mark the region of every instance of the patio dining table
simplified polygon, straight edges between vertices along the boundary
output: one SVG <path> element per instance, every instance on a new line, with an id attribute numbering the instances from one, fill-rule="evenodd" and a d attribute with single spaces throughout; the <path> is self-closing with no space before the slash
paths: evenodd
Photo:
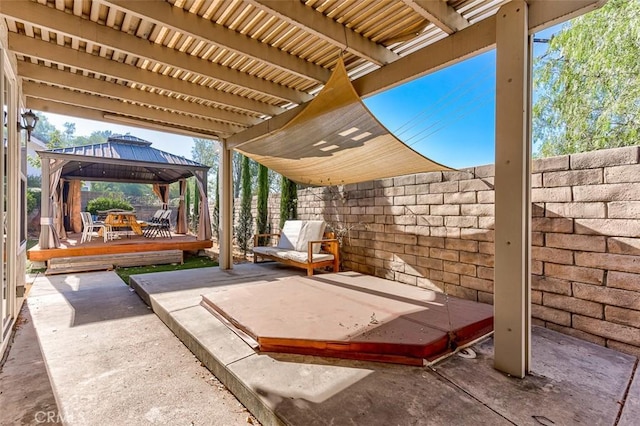
<path id="1" fill-rule="evenodd" d="M 105 224 L 110 226 L 112 228 L 118 228 L 129 227 L 137 235 L 142 235 L 142 227 L 140 223 L 138 223 L 136 215 L 134 212 L 111 212 L 107 214 L 105 220 Z"/>

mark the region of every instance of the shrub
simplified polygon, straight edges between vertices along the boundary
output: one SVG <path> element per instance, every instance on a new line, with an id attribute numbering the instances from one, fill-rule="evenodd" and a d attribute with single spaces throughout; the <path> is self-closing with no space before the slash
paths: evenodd
<path id="1" fill-rule="evenodd" d="M 236 231 L 236 237 L 238 245 L 246 257 L 247 252 L 250 245 L 252 230 L 252 223 L 253 221 L 251 209 L 252 198 L 251 187 L 251 179 L 249 159 L 248 157 L 243 157 L 242 162 L 242 172 L 241 203 L 241 207 L 238 225 Z"/>
<path id="2" fill-rule="evenodd" d="M 289 179 L 283 176 L 281 180 L 281 188 L 280 211 L 280 230 L 284 225 L 285 221 L 291 219 L 296 219 L 297 215 L 297 184 Z"/>
<path id="3" fill-rule="evenodd" d="M 260 163 L 258 173 L 258 183 L 257 206 L 256 226 L 257 228 L 256 233 L 261 234 L 268 233 L 268 206 L 269 184 L 268 178 L 269 178 L 268 168 Z M 266 245 L 267 243 L 263 237 L 259 245 Z"/>
<path id="4" fill-rule="evenodd" d="M 39 189 L 36 190 L 29 188 L 26 193 L 27 211 L 28 214 L 32 213 L 35 209 L 40 207 L 41 194 Z"/>
<path id="5" fill-rule="evenodd" d="M 109 198 L 105 197 L 99 197 L 89 201 L 85 210 L 89 212 L 93 215 L 97 215 L 99 211 L 103 211 L 113 209 L 132 210 L 133 208 L 131 204 L 125 200 Z"/>

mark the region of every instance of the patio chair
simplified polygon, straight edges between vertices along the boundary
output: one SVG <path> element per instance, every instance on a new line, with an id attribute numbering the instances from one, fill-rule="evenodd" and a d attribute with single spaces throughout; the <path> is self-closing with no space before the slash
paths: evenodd
<path id="1" fill-rule="evenodd" d="M 171 223 L 170 222 L 171 210 L 163 210 L 161 215 L 157 222 L 149 222 L 146 227 L 143 235 L 148 238 L 160 236 L 172 238 L 170 230 Z"/>
<path id="2" fill-rule="evenodd" d="M 147 231 L 150 224 L 158 223 L 160 219 L 160 218 L 165 210 L 163 209 L 158 209 L 154 214 L 148 221 L 140 220 L 137 221 L 140 226 L 145 228 L 142 235 L 146 236 Z"/>
<path id="3" fill-rule="evenodd" d="M 91 241 L 92 236 L 93 232 L 99 232 L 100 229 L 102 229 L 103 233 L 104 242 L 107 242 L 110 234 L 110 227 L 103 222 L 98 222 L 93 220 L 89 212 L 81 212 L 81 217 L 83 225 L 82 237 L 81 238 L 81 243 L 84 243 L 86 241 Z"/>

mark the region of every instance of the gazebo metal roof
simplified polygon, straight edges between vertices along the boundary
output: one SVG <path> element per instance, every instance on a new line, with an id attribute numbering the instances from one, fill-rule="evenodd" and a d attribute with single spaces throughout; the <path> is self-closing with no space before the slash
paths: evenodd
<path id="1" fill-rule="evenodd" d="M 98 181 L 128 182 L 141 183 L 170 183 L 193 176 L 193 171 L 199 169 L 208 170 L 209 166 L 160 150 L 151 147 L 152 143 L 130 135 L 114 135 L 104 143 L 54 149 L 38 152 L 42 158 L 62 159 L 67 160 L 62 169 L 62 177 L 69 179 L 78 179 Z"/>

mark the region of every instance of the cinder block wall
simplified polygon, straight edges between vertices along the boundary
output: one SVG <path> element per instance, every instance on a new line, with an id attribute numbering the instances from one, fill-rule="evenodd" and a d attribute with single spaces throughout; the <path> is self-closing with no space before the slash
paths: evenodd
<path id="1" fill-rule="evenodd" d="M 267 218 L 268 230 L 271 233 L 276 233 L 279 231 L 280 211 L 280 194 L 272 194 L 267 201 L 267 208 L 268 214 Z M 252 234 L 257 233 L 256 216 L 257 218 L 257 196 L 252 196 Z M 237 227 L 239 222 L 241 207 L 241 198 L 234 199 L 234 218 L 233 216 L 234 224 L 234 231 Z M 214 204 L 209 204 L 210 212 L 213 212 Z"/>
<path id="2" fill-rule="evenodd" d="M 639 149 L 635 146 L 543 159 L 533 161 L 532 192 L 532 289 L 533 315 L 537 324 L 632 354 L 640 355 L 640 176 Z M 345 268 L 423 287 L 440 289 L 452 295 L 488 303 L 493 300 L 494 246 L 494 166 L 481 166 L 453 172 L 417 174 L 341 187 L 313 188 L 299 191 L 298 212 L 301 219 L 324 218 L 342 239 L 343 263 Z"/>

